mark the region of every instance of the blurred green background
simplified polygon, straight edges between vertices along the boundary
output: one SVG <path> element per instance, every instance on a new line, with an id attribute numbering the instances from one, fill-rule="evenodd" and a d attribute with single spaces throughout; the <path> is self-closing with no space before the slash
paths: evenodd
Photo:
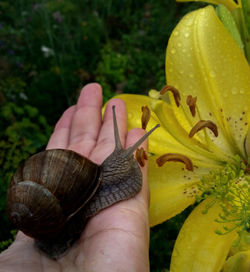
<path id="1" fill-rule="evenodd" d="M 172 0 L 70 0 L 47 0 L 41 1 L 23 0 L 7 1 L 0 1 L 0 167 L 0 251 L 6 248 L 12 241 L 15 232 L 9 223 L 5 214 L 5 199 L 7 187 L 13 173 L 19 164 L 32 154 L 45 148 L 46 143 L 56 121 L 67 107 L 75 103 L 81 89 L 86 83 L 97 81 L 102 85 L 104 94 L 104 102 L 119 92 L 147 94 L 148 90 L 152 88 L 160 89 L 165 83 L 165 51 L 168 39 L 174 27 L 183 15 L 202 4 L 179 4 Z M 151 229 L 150 255 L 151 271 L 167 271 L 174 242 L 180 228 L 190 209 L 165 223 Z"/>

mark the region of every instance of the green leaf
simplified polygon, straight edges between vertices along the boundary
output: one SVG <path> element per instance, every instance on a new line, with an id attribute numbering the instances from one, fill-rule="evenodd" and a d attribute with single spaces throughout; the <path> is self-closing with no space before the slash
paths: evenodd
<path id="1" fill-rule="evenodd" d="M 229 10 L 223 5 L 218 5 L 216 9 L 217 14 L 221 21 L 225 27 L 229 32 L 232 36 L 243 52 L 244 54 L 244 45 L 242 41 L 241 36 L 235 21 L 234 18 Z"/>
<path id="2" fill-rule="evenodd" d="M 234 18 L 241 35 L 242 40 L 244 44 L 244 49 L 246 57 L 249 63 L 250 63 L 250 34 L 247 28 L 247 24 L 245 19 L 244 12 L 242 9 L 238 8 L 239 9 L 235 9 L 232 14 Z"/>
<path id="3" fill-rule="evenodd" d="M 245 22 L 248 32 L 249 35 L 250 33 L 250 1 L 248 0 L 244 0 L 240 1 L 242 2 L 242 8 L 244 16 Z"/>

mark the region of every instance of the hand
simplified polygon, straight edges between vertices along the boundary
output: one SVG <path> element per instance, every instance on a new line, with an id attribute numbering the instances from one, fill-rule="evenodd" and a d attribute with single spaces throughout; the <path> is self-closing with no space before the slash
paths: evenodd
<path id="1" fill-rule="evenodd" d="M 7 271 L 26 271 L 103 271 L 149 271 L 149 262 L 148 258 L 149 238 L 148 208 L 149 202 L 149 192 L 146 178 L 147 166 L 142 167 L 143 179 L 143 186 L 141 192 L 131 199 L 117 203 L 101 212 L 89 220 L 80 238 L 66 254 L 57 261 L 51 260 L 34 248 L 33 240 L 19 231 L 15 241 L 11 246 L 0 255 L 0 272 Z M 85 86 L 82 91 L 78 100 L 77 105 L 73 106 L 66 110 L 58 122 L 48 144 L 47 149 L 61 148 L 74 150 L 98 164 L 100 164 L 114 149 L 113 121 L 112 116 L 112 105 L 116 105 L 116 114 L 121 142 L 125 148 L 129 147 L 139 139 L 145 132 L 141 129 L 134 129 L 127 133 L 127 115 L 125 106 L 122 100 L 116 99 L 109 101 L 102 121 L 101 117 L 102 99 L 102 91 L 100 85 L 93 83 Z M 145 141 L 142 146 L 146 150 L 147 144 Z"/>

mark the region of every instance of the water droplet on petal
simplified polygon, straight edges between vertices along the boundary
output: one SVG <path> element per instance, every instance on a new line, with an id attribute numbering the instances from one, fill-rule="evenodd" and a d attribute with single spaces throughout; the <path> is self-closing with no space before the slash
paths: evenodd
<path id="1" fill-rule="evenodd" d="M 178 36 L 179 35 L 179 31 L 174 31 L 173 34 L 174 36 Z"/>
<path id="2" fill-rule="evenodd" d="M 187 31 L 184 35 L 184 37 L 187 37 L 185 38 L 189 37 L 190 33 L 188 32 Z"/>
<path id="3" fill-rule="evenodd" d="M 176 52 L 176 49 L 174 47 L 173 50 L 172 48 L 170 52 L 173 54 L 177 53 Z"/>
<path id="4" fill-rule="evenodd" d="M 209 76 L 213 78 L 216 77 L 216 73 L 212 70 L 211 72 L 210 70 Z"/>
<path id="5" fill-rule="evenodd" d="M 234 86 L 231 90 L 231 93 L 234 95 L 236 95 L 238 92 L 237 88 L 235 87 Z"/>

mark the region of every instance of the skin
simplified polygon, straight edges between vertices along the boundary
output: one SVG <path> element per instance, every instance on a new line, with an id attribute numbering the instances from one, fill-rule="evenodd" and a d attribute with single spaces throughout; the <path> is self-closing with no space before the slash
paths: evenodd
<path id="1" fill-rule="evenodd" d="M 0 255 L 0 272 L 5 271 L 11 272 L 12 271 L 44 271 L 48 272 L 57 271 L 103 271 L 101 272 L 110 271 L 149 271 L 149 260 L 148 256 L 149 242 L 149 227 L 148 216 L 149 194 L 147 179 L 147 165 L 141 169 L 143 174 L 143 186 L 141 192 L 131 199 L 117 203 L 101 212 L 90 219 L 80 238 L 66 254 L 57 261 L 51 260 L 34 248 L 33 240 L 19 231 L 15 241 L 11 246 Z M 145 134 L 142 129 L 133 129 L 127 133 L 127 117 L 126 108 L 124 102 L 118 99 L 113 99 L 109 101 L 102 121 L 101 117 L 102 101 L 102 90 L 99 84 L 93 83 L 85 86 L 82 90 L 79 98 L 77 104 L 67 109 L 57 123 L 54 131 L 48 143 L 47 149 L 62 148 L 76 151 L 86 157 L 90 158 L 95 163 L 100 164 L 114 149 L 113 121 L 112 116 L 112 105 L 116 105 L 116 113 L 120 136 L 122 145 L 126 148 L 132 145 Z M 146 151 L 147 145 L 146 141 L 141 145 Z"/>

